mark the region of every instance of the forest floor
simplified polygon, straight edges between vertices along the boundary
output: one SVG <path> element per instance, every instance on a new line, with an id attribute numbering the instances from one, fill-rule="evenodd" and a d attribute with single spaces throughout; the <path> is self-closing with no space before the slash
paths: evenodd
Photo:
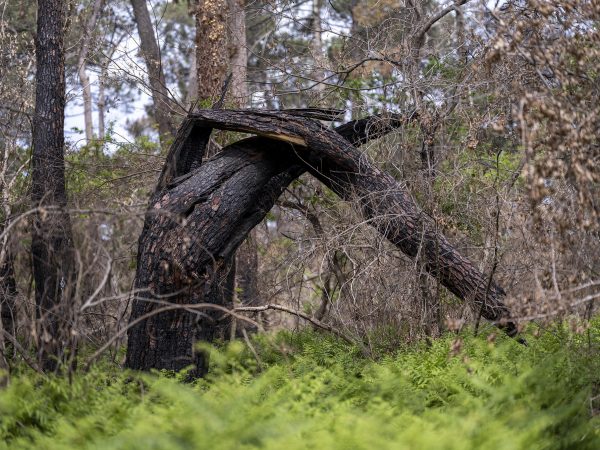
<path id="1" fill-rule="evenodd" d="M 254 337 L 255 356 L 241 341 L 211 351 L 211 372 L 208 378 L 194 383 L 183 383 L 181 374 L 137 374 L 121 371 L 117 365 L 104 360 L 86 373 L 76 374 L 70 381 L 65 377 L 42 377 L 24 369 L 12 376 L 9 387 L 0 391 L 0 448 L 73 449 L 362 449 L 600 449 L 600 321 L 594 321 L 589 329 L 575 333 L 566 325 L 544 330 L 530 326 L 527 347 L 503 336 L 490 336 L 491 329 L 474 338 L 472 330 L 404 348 L 375 359 L 364 358 L 359 350 L 329 336 L 310 331 Z"/>

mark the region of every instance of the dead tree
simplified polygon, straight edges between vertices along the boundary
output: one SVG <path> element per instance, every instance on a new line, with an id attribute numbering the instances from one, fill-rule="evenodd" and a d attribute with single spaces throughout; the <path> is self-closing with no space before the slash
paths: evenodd
<path id="1" fill-rule="evenodd" d="M 457 251 L 436 228 L 433 221 L 419 208 L 401 184 L 388 174 L 373 166 L 357 146 L 372 138 L 385 134 L 407 119 L 395 117 L 387 121 L 377 117 L 353 122 L 332 130 L 307 116 L 326 118 L 328 114 L 290 111 L 272 112 L 241 110 L 203 110 L 191 114 L 183 125 L 171 150 L 149 207 L 139 245 L 136 292 L 130 321 L 138 321 L 129 331 L 127 366 L 136 369 L 163 368 L 177 370 L 192 364 L 196 366 L 195 375 L 202 375 L 208 366 L 202 353 L 194 354 L 192 349 L 194 340 L 211 340 L 221 313 L 201 313 L 185 309 L 185 304 L 202 303 L 204 294 L 219 285 L 219 277 L 213 277 L 253 227 L 262 220 L 286 186 L 306 170 L 344 199 L 358 202 L 365 220 L 409 257 L 420 257 L 427 271 L 457 296 L 473 305 L 486 318 L 505 328 L 508 334 L 515 335 L 516 327 L 509 319 L 509 311 L 503 302 L 504 292 Z M 195 170 L 200 161 L 212 128 L 251 133 L 259 135 L 233 144 Z M 182 309 L 154 315 L 152 311 L 165 302 L 182 304 Z"/>

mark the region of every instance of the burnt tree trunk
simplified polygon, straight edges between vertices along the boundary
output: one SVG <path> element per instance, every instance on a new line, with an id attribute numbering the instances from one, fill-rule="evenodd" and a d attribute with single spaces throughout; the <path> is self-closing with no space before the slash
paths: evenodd
<path id="1" fill-rule="evenodd" d="M 414 258 L 420 255 L 426 271 L 460 299 L 470 302 L 482 316 L 503 326 L 510 335 L 516 334 L 516 326 L 508 320 L 510 312 L 503 302 L 506 293 L 487 276 L 479 271 L 473 263 L 461 255 L 437 229 L 432 219 L 420 209 L 403 186 L 391 176 L 371 164 L 366 157 L 355 145 L 379 133 L 384 133 L 394 124 L 376 124 L 370 128 L 369 121 L 354 123 L 340 127 L 335 131 L 327 129 L 318 122 L 293 115 L 231 110 L 204 110 L 190 115 L 201 125 L 227 130 L 248 132 L 292 143 L 297 153 L 313 175 L 344 199 L 358 201 L 366 221 L 408 256 Z"/>
<path id="2" fill-rule="evenodd" d="M 62 359 L 64 350 L 61 340 L 68 337 L 66 331 L 70 309 L 70 290 L 74 279 L 72 234 L 70 220 L 66 210 L 67 198 L 65 188 L 64 159 L 64 127 L 65 83 L 63 38 L 66 16 L 65 2 L 56 0 L 39 0 L 36 42 L 36 98 L 33 128 L 32 177 L 32 203 L 40 209 L 33 218 L 32 243 L 33 273 L 35 282 L 36 314 L 40 324 L 38 331 L 39 354 L 44 370 L 55 370 L 57 362 Z"/>
<path id="3" fill-rule="evenodd" d="M 420 254 L 429 273 L 461 299 L 469 301 L 483 312 L 484 317 L 506 327 L 509 334 L 514 334 L 515 326 L 507 321 L 510 313 L 502 301 L 504 292 L 455 250 L 397 181 L 371 164 L 356 146 L 391 130 L 402 122 L 397 118 L 386 122 L 378 118 L 353 122 L 332 131 L 318 123 L 292 113 L 212 110 L 193 113 L 184 124 L 172 149 L 148 211 L 140 243 L 135 287 L 137 292 L 130 321 L 133 325 L 129 331 L 127 366 L 136 369 L 163 368 L 177 370 L 192 364 L 196 366 L 195 375 L 202 375 L 208 366 L 202 353 L 193 353 L 193 341 L 212 339 L 222 312 L 209 309 L 185 309 L 187 305 L 202 303 L 203 293 L 215 288 L 212 273 L 218 273 L 252 228 L 262 220 L 280 194 L 291 181 L 307 170 L 342 197 L 359 203 L 366 220 L 408 256 L 415 257 Z M 200 158 L 212 127 L 256 134 L 264 137 L 246 139 L 229 146 L 198 169 L 190 171 L 194 159 Z M 179 310 L 156 314 L 162 303 L 182 305 Z M 203 145 L 193 144 L 200 135 Z"/>
<path id="4" fill-rule="evenodd" d="M 148 315 L 146 319 L 129 329 L 126 367 L 145 370 L 152 368 L 178 370 L 194 364 L 193 376 L 203 376 L 207 367 L 206 356 L 201 352 L 194 352 L 193 342 L 213 340 L 219 328 L 219 322 L 226 318 L 221 311 L 184 308 L 155 315 L 152 313 L 166 302 L 184 305 L 198 304 L 209 298 L 215 303 L 228 296 L 226 279 L 233 273 L 227 266 L 234 252 L 253 227 L 263 219 L 285 187 L 304 170 L 299 166 L 290 166 L 290 161 L 294 159 L 291 149 L 275 152 L 280 154 L 272 158 L 270 152 L 257 150 L 259 145 L 272 146 L 272 142 L 255 139 L 231 145 L 194 171 L 168 182 L 163 176 L 158 186 L 165 186 L 155 194 L 146 216 L 144 229 L 140 238 L 135 286 L 137 294 L 133 304 L 130 322 Z M 163 175 L 174 172 L 167 167 Z"/>

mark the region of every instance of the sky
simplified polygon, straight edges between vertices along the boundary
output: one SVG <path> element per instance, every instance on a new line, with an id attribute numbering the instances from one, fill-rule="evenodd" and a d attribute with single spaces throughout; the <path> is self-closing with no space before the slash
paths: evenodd
<path id="1" fill-rule="evenodd" d="M 127 144 L 132 142 L 133 138 L 126 128 L 127 122 L 132 122 L 145 116 L 146 107 L 152 101 L 148 91 L 144 88 L 143 83 L 138 82 L 137 94 L 133 96 L 133 100 L 127 99 L 111 98 L 114 105 L 105 112 L 106 128 L 112 127 L 112 136 L 116 144 L 111 144 L 107 146 L 106 150 L 113 153 L 120 144 Z M 109 67 L 109 75 L 118 79 L 127 76 L 141 80 L 145 78 L 143 63 L 138 59 L 139 47 L 137 34 L 133 34 L 121 42 Z M 65 115 L 65 137 L 71 146 L 78 148 L 85 144 L 84 122 L 82 96 L 82 91 L 78 79 L 69 84 L 67 95 L 68 100 Z M 341 21 L 337 21 L 326 13 L 323 17 L 324 41 L 329 40 L 340 34 L 348 32 L 348 26 Z M 291 22 L 307 17 L 312 11 L 312 6 L 308 2 L 292 14 L 282 19 L 277 27 L 284 29 L 290 26 Z M 93 119 L 95 132 L 97 132 L 98 121 L 96 103 L 98 92 L 98 77 L 94 69 L 88 69 L 88 75 L 90 79 L 94 106 Z M 490 8 L 495 8 L 502 4 L 505 0 L 482 0 Z M 254 94 L 254 101 L 259 101 L 262 93 L 258 92 Z M 157 2 L 151 2 L 156 6 Z M 444 6 L 449 2 L 443 2 Z"/>

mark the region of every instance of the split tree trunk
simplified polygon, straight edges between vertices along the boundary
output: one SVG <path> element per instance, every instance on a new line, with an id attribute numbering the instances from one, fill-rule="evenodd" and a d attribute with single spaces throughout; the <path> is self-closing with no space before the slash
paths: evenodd
<path id="1" fill-rule="evenodd" d="M 127 367 L 145 370 L 152 368 L 179 370 L 193 364 L 192 376 L 202 376 L 207 370 L 207 360 L 203 352 L 194 352 L 193 342 L 212 340 L 220 328 L 219 322 L 229 318 L 221 312 L 209 309 L 195 310 L 185 308 L 155 315 L 151 314 L 166 302 L 184 305 L 199 304 L 210 298 L 213 303 L 223 305 L 222 300 L 228 297 L 226 278 L 231 275 L 228 265 L 236 249 L 253 227 L 262 220 L 284 188 L 303 170 L 299 167 L 289 169 L 288 154 L 273 158 L 267 153 L 255 149 L 254 141 L 233 144 L 186 176 L 188 168 L 183 163 L 179 166 L 184 172 L 179 180 L 168 175 L 177 173 L 167 167 L 159 183 L 163 188 L 157 192 L 146 215 L 144 230 L 140 238 L 135 286 L 137 293 L 132 309 L 130 323 L 147 315 L 151 316 L 131 328 L 128 333 Z M 195 128 L 191 134 L 203 132 Z M 181 160 L 187 159 L 183 150 Z M 192 151 L 198 146 L 189 146 Z"/>
<path id="2" fill-rule="evenodd" d="M 216 321 L 223 314 L 203 304 L 203 309 L 184 309 L 186 305 L 198 305 L 212 287 L 212 274 L 220 270 L 252 228 L 263 219 L 279 195 L 291 181 L 307 170 L 343 198 L 358 202 L 367 221 L 411 258 L 420 254 L 427 271 L 460 298 L 471 302 L 486 318 L 506 327 L 509 334 L 516 333 L 515 325 L 507 321 L 510 312 L 502 302 L 504 292 L 454 249 L 398 182 L 389 175 L 372 166 L 355 146 L 388 131 L 402 121 L 361 120 L 338 128 L 336 133 L 311 120 L 284 113 L 214 110 L 194 113 L 184 124 L 172 149 L 147 214 L 144 230 L 141 236 L 135 287 L 138 291 L 130 320 L 127 366 L 136 369 L 163 368 L 177 370 L 195 363 L 197 376 L 205 373 L 207 366 L 202 354 L 193 354 L 194 340 L 213 338 Z M 229 146 L 197 170 L 190 172 L 194 159 L 201 158 L 211 127 L 263 135 L 263 138 L 251 138 Z M 154 314 L 164 302 L 182 305 L 180 310 Z M 208 315 L 198 314 L 204 311 L 214 311 Z"/>
<path id="3" fill-rule="evenodd" d="M 354 125 L 341 127 L 335 132 L 314 121 L 285 114 L 271 114 L 257 111 L 199 111 L 192 115 L 201 125 L 222 129 L 253 133 L 292 143 L 311 173 L 341 197 L 348 200 L 356 200 L 361 206 L 363 215 L 368 222 L 409 257 L 421 257 L 426 271 L 458 297 L 471 303 L 487 319 L 504 325 L 510 314 L 503 302 L 505 294 L 501 288 L 477 269 L 473 263 L 461 255 L 437 229 L 433 221 L 416 204 L 403 186 L 390 175 L 373 166 L 361 152 L 351 143 L 362 142 L 365 136 L 361 133 L 354 133 Z M 516 326 L 510 322 L 506 324 L 508 334 L 516 334 Z M 344 133 L 349 140 L 343 138 Z"/>
<path id="4" fill-rule="evenodd" d="M 65 189 L 64 144 L 64 118 L 65 94 L 64 49 L 63 38 L 66 16 L 65 2 L 57 0 L 38 0 L 38 14 L 36 44 L 36 97 L 33 130 L 32 175 L 32 203 L 41 209 L 34 217 L 32 231 L 32 253 L 36 303 L 36 315 L 40 323 L 38 331 L 39 354 L 44 370 L 54 370 L 64 355 L 64 346 L 61 340 L 68 338 L 67 328 L 71 296 L 70 289 L 74 280 L 74 252 L 70 219 L 66 210 L 67 198 Z"/>

